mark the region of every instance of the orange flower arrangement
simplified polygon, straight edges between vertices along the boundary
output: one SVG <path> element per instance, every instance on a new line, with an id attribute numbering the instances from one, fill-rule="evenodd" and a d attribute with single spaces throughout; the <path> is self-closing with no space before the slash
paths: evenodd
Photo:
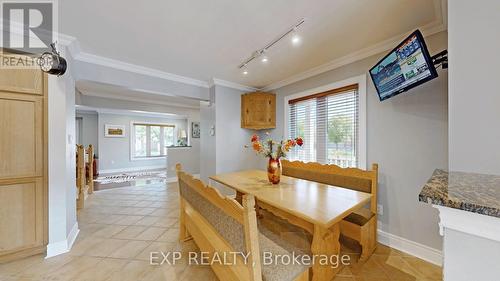
<path id="1" fill-rule="evenodd" d="M 298 137 L 294 139 L 283 140 L 279 142 L 276 142 L 271 139 L 270 138 L 263 142 L 260 139 L 259 135 L 254 134 L 251 138 L 251 142 L 253 150 L 258 153 L 263 155 L 269 158 L 278 160 L 283 157 L 286 157 L 286 153 L 290 151 L 293 148 L 297 146 L 302 146 L 304 142 L 302 138 Z M 270 135 L 267 132 L 266 135 Z"/>
<path id="2" fill-rule="evenodd" d="M 285 157 L 288 152 L 294 147 L 303 145 L 303 139 L 299 137 L 292 139 L 283 140 L 279 142 L 276 142 L 271 139 L 270 138 L 263 142 L 260 139 L 258 135 L 254 134 L 251 138 L 252 149 L 259 154 L 263 155 L 269 159 L 267 170 L 268 180 L 273 184 L 278 184 L 280 180 L 281 169 L 280 158 Z M 269 136 L 269 132 L 265 134 Z"/>

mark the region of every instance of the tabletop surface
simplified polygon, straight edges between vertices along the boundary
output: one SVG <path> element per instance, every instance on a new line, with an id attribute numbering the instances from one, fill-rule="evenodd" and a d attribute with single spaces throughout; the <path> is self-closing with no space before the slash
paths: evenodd
<path id="1" fill-rule="evenodd" d="M 353 211 L 363 206 L 369 202 L 372 196 L 371 194 L 296 178 L 281 175 L 281 182 L 277 185 L 272 185 L 267 178 L 267 172 L 259 170 L 246 170 L 230 173 L 219 174 L 209 178 L 230 187 L 242 193 L 254 195 L 258 200 L 266 203 L 272 206 L 286 211 L 311 223 L 325 227 L 329 227 L 338 222 Z"/>

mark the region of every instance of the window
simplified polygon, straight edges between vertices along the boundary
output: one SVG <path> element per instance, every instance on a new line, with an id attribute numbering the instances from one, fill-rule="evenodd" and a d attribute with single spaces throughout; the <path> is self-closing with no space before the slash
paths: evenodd
<path id="1" fill-rule="evenodd" d="M 152 124 L 132 123 L 132 130 L 133 134 L 132 139 L 132 158 L 164 157 L 166 154 L 166 146 L 174 145 L 174 132 L 175 126 L 171 125 Z"/>
<path id="2" fill-rule="evenodd" d="M 334 164 L 343 167 L 360 167 L 360 132 L 359 128 L 360 104 L 358 84 L 350 85 L 318 93 L 301 96 L 288 100 L 288 138 L 295 138 L 301 136 L 304 140 L 304 146 L 300 149 L 296 149 L 289 153 L 290 160 L 298 160 L 307 162 L 312 161 L 322 163 Z"/>

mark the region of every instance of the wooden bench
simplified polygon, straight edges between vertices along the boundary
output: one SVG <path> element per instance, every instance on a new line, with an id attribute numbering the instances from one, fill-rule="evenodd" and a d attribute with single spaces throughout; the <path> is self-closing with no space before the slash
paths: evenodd
<path id="1" fill-rule="evenodd" d="M 77 209 L 84 209 L 86 197 L 94 192 L 93 172 L 94 152 L 91 144 L 86 150 L 83 145 L 76 145 L 76 177 L 77 199 Z"/>
<path id="2" fill-rule="evenodd" d="M 370 256 L 376 248 L 377 242 L 377 198 L 378 176 L 378 164 L 372 164 L 372 170 L 367 171 L 356 168 L 344 168 L 334 165 L 324 165 L 313 162 L 306 163 L 298 161 L 291 162 L 286 160 L 282 160 L 283 175 L 314 181 L 330 185 L 338 186 L 372 194 L 372 198 L 369 207 L 357 210 L 350 214 L 341 222 L 340 226 L 341 234 L 359 242 L 362 248 L 360 260 L 364 260 Z"/>
<path id="3" fill-rule="evenodd" d="M 85 204 L 86 188 L 85 165 L 85 150 L 83 145 L 77 145 L 76 148 L 76 177 L 77 199 L 77 209 L 81 209 L 84 208 Z"/>
<path id="4" fill-rule="evenodd" d="M 184 241 L 192 237 L 202 252 L 208 252 L 210 258 L 215 255 L 222 255 L 236 252 L 250 255 L 246 263 L 242 256 L 238 254 L 234 260 L 230 254 L 227 264 L 214 263 L 210 265 L 220 280 L 275 281 L 304 281 L 309 280 L 309 270 L 307 266 L 293 264 L 287 265 L 274 264 L 270 265 L 263 265 L 261 254 L 268 251 L 276 255 L 304 254 L 292 246 L 286 247 L 285 242 L 269 233 L 260 232 L 258 228 L 255 210 L 255 198 L 250 195 L 242 195 L 242 205 L 230 197 L 222 196 L 217 189 L 206 185 L 201 181 L 182 171 L 180 164 L 176 164 L 180 196 L 180 240 Z"/>

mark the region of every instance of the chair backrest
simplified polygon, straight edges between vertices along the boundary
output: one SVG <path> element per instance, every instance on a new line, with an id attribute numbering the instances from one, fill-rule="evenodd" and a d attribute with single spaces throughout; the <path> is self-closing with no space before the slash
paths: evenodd
<path id="1" fill-rule="evenodd" d="M 243 259 L 239 257 L 239 266 L 213 267 L 217 274 L 218 269 L 223 274 L 234 273 L 236 277 L 240 274 L 243 280 L 262 281 L 257 223 L 255 211 L 255 198 L 250 195 L 243 195 L 242 205 L 232 198 L 221 195 L 219 191 L 188 174 L 182 171 L 180 164 L 176 164 L 180 194 L 185 210 L 181 210 L 184 216 L 186 227 L 202 251 L 225 253 L 238 252 L 250 254 L 246 264 L 243 263 Z"/>
<path id="2" fill-rule="evenodd" d="M 378 181 L 378 164 L 372 164 L 372 170 L 364 170 L 356 168 L 342 168 L 336 165 L 330 164 L 322 164 L 314 162 L 310 162 L 292 161 L 282 160 L 282 171 L 283 175 L 304 179 L 331 185 L 338 186 L 358 191 L 369 193 L 373 194 L 370 206 L 372 212 L 376 213 L 376 200 Z"/>

